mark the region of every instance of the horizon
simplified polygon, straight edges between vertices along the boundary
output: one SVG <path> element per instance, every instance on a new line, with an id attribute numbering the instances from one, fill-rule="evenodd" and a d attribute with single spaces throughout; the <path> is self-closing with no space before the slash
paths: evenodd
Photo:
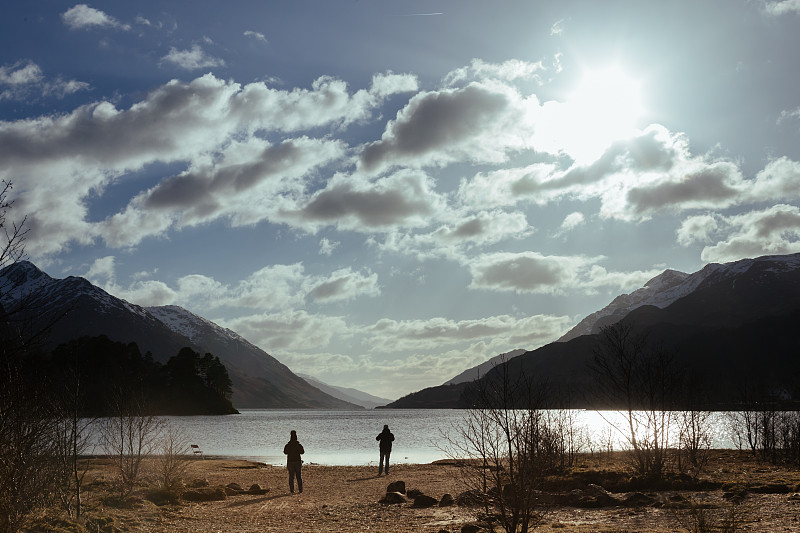
<path id="1" fill-rule="evenodd" d="M 800 252 L 800 98 L 797 93 L 800 4 L 794 1 L 680 2 L 664 5 L 574 1 L 494 5 L 471 0 L 374 4 L 313 1 L 302 4 L 244 3 L 222 10 L 209 1 L 120 5 L 65 2 L 8 5 L 0 26 L 0 179 L 13 183 L 10 221 L 28 220 L 27 251 L 32 263 L 56 277 L 81 276 L 115 296 L 142 306 L 176 305 L 235 332 L 297 372 L 326 383 L 392 399 L 438 384 L 499 354 L 519 348 L 533 350 L 559 338 L 583 318 L 669 269 L 693 274 L 709 263 Z"/>

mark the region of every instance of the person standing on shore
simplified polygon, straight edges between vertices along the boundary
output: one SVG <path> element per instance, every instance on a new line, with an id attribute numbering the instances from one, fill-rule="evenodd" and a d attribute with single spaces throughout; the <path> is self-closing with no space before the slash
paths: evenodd
<path id="1" fill-rule="evenodd" d="M 389 464 L 389 460 L 392 448 L 392 443 L 395 439 L 394 435 L 390 432 L 388 425 L 384 425 L 382 432 L 375 438 L 379 443 L 380 458 L 379 469 L 379 477 L 384 470 L 388 476 Z M 385 461 L 385 467 L 384 464 L 384 459 Z"/>
<path id="2" fill-rule="evenodd" d="M 302 468 L 302 462 L 301 455 L 304 454 L 304 448 L 297 438 L 296 430 L 291 430 L 290 435 L 290 441 L 284 446 L 284 452 L 287 456 L 287 467 L 289 475 L 289 484 L 290 492 L 294 494 L 294 480 L 296 476 L 299 493 L 303 493 Z"/>

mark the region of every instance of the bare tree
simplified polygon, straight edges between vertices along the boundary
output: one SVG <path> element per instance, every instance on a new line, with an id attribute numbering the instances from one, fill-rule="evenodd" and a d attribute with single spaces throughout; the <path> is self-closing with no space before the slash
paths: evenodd
<path id="1" fill-rule="evenodd" d="M 54 464 L 53 427 L 51 414 L 47 411 L 47 403 L 41 393 L 42 389 L 33 385 L 18 368 L 6 365 L 0 371 L 0 448 L 0 532 L 16 532 L 23 526 L 30 513 L 50 503 L 56 477 Z"/>
<path id="2" fill-rule="evenodd" d="M 139 480 L 143 461 L 155 451 L 162 428 L 162 422 L 157 417 L 148 414 L 143 399 L 138 395 L 120 390 L 112 401 L 113 416 L 101 419 L 100 432 L 101 445 L 106 454 L 113 459 L 121 498 L 128 497 Z"/>
<path id="3" fill-rule="evenodd" d="M 72 369 L 67 369 L 57 382 L 53 383 L 51 392 L 54 417 L 54 443 L 56 447 L 57 473 L 57 493 L 62 506 L 70 516 L 81 518 L 83 504 L 82 499 L 83 480 L 88 468 L 88 461 L 81 466 L 80 458 L 90 449 L 90 429 L 95 420 L 82 417 L 83 405 L 83 386 L 79 373 Z"/>
<path id="4" fill-rule="evenodd" d="M 173 425 L 165 425 L 158 443 L 158 448 L 159 454 L 156 461 L 159 477 L 159 481 L 162 488 L 168 491 L 172 491 L 179 486 L 186 471 L 190 463 L 187 459 L 190 449 L 185 435 Z"/>
<path id="5" fill-rule="evenodd" d="M 624 321 L 603 328 L 590 368 L 597 379 L 600 393 L 612 408 L 620 409 L 624 416 L 625 427 L 611 424 L 624 438 L 630 450 L 630 463 L 638 475 L 655 480 L 662 479 L 668 466 L 671 432 L 675 419 L 676 396 L 682 377 L 672 357 L 662 350 L 651 348 L 646 336 L 637 332 L 632 324 Z"/>
<path id="6" fill-rule="evenodd" d="M 443 450 L 462 465 L 463 480 L 472 493 L 478 496 L 487 514 L 493 513 L 502 528 L 508 532 L 526 532 L 539 518 L 544 509 L 537 495 L 545 476 L 558 470 L 568 461 L 564 456 L 575 451 L 574 431 L 569 426 L 571 419 L 543 409 L 544 387 L 536 385 L 526 378 L 514 362 L 498 365 L 490 374 L 474 383 L 473 407 L 465 411 L 464 421 L 443 435 Z"/>

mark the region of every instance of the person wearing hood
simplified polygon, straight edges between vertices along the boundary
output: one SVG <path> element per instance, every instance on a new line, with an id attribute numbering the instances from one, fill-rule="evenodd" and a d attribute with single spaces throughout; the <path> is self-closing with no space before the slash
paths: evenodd
<path id="1" fill-rule="evenodd" d="M 304 448 L 297 438 L 296 430 L 291 430 L 290 435 L 290 441 L 284 446 L 284 452 L 287 456 L 287 467 L 289 475 L 289 484 L 290 492 L 294 494 L 294 480 L 296 476 L 299 492 L 303 493 L 302 468 L 302 462 L 301 455 L 304 454 Z"/>
<path id="2" fill-rule="evenodd" d="M 395 438 L 389 429 L 388 425 L 384 425 L 382 432 L 375 438 L 379 443 L 380 458 L 379 467 L 379 477 L 384 470 L 388 476 L 389 466 L 389 460 L 392 448 L 392 443 Z"/>

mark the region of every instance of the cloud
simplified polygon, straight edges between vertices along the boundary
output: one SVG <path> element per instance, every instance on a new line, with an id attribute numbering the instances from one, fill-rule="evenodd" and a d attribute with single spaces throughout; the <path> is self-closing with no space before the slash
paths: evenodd
<path id="1" fill-rule="evenodd" d="M 501 80 L 509 82 L 521 79 L 525 80 L 530 79 L 539 80 L 539 72 L 546 70 L 541 61 L 535 63 L 516 59 L 508 60 L 502 63 L 489 63 L 479 59 L 473 59 L 470 65 L 452 71 L 445 76 L 442 84 L 446 87 L 453 87 L 467 82 L 489 80 Z"/>
<path id="2" fill-rule="evenodd" d="M 212 311 L 225 308 L 240 309 L 282 310 L 305 306 L 308 301 L 318 304 L 324 304 L 347 301 L 362 297 L 375 297 L 381 295 L 377 274 L 367 270 L 360 272 L 345 267 L 326 275 L 307 275 L 302 263 L 266 266 L 244 278 L 234 285 L 225 284 L 211 277 L 201 274 L 190 274 L 178 278 L 173 287 L 161 281 L 143 278 L 141 272 L 129 286 L 122 286 L 116 279 L 116 260 L 114 256 L 107 256 L 95 261 L 84 276 L 114 295 L 136 304 L 146 306 L 173 304 L 206 315 Z"/>
<path id="3" fill-rule="evenodd" d="M 396 119 L 389 122 L 380 140 L 367 145 L 361 155 L 359 163 L 361 169 L 370 172 L 378 172 L 389 167 L 402 165 L 409 166 L 445 165 L 456 160 L 467 160 L 475 162 L 501 162 L 506 160 L 506 151 L 523 148 L 527 144 L 519 134 L 521 125 L 525 123 L 526 107 L 531 105 L 538 106 L 538 102 L 525 100 L 515 91 L 506 85 L 473 83 L 462 89 L 450 89 L 415 94 L 405 108 L 398 112 Z"/>
<path id="4" fill-rule="evenodd" d="M 62 20 L 71 30 L 84 29 L 88 29 L 98 27 L 106 27 L 129 30 L 130 26 L 119 22 L 115 18 L 108 15 L 103 11 L 90 7 L 85 4 L 78 4 L 64 12 L 61 16 Z"/>
<path id="5" fill-rule="evenodd" d="M 645 282 L 663 271 L 662 269 L 626 272 L 610 272 L 596 263 L 603 258 L 599 257 L 593 258 L 582 256 L 548 256 L 535 252 L 522 252 L 518 253 L 500 252 L 487 254 L 471 259 L 463 259 L 473 275 L 470 288 L 497 291 L 513 291 L 519 294 L 527 293 L 544 294 L 562 294 L 566 292 L 594 293 L 602 288 L 611 288 L 625 290 L 639 287 Z"/>
<path id="6" fill-rule="evenodd" d="M 712 221 L 706 219 L 684 221 L 684 225 L 702 225 L 706 221 L 707 236 L 714 234 L 721 235 L 723 239 L 702 249 L 701 260 L 708 262 L 726 262 L 762 255 L 800 253 L 800 208 L 790 205 L 780 204 L 764 209 L 726 217 L 718 216 Z M 683 238 L 682 245 L 693 244 L 694 240 Z"/>
<path id="7" fill-rule="evenodd" d="M 263 33 L 258 32 L 250 30 L 247 30 L 243 32 L 244 36 L 252 38 L 258 41 L 260 41 L 264 43 L 268 43 L 268 41 Z"/>
<path id="8" fill-rule="evenodd" d="M 280 359 L 286 360 L 285 353 L 293 351 L 306 350 L 318 350 L 329 345 L 334 336 L 347 333 L 347 325 L 343 318 L 311 314 L 303 310 L 295 310 L 276 313 L 245 316 L 228 320 L 220 320 L 218 323 L 235 331 L 250 341 L 264 349 L 269 353 L 280 354 Z"/>
<path id="9" fill-rule="evenodd" d="M 422 172 L 413 170 L 402 170 L 373 182 L 362 180 L 353 176 L 338 175 L 333 177 L 325 188 L 313 194 L 304 205 L 295 210 L 286 210 L 282 213 L 286 219 L 300 226 L 311 228 L 321 225 L 334 225 L 342 229 L 361 231 L 372 231 L 393 228 L 397 226 L 423 226 L 428 224 L 430 215 L 437 211 L 437 206 L 443 201 L 434 190 L 432 181 Z"/>
<path id="10" fill-rule="evenodd" d="M 64 80 L 59 77 L 52 79 L 46 79 L 42 70 L 36 63 L 28 60 L 17 62 L 9 66 L 0 66 L 0 100 L 21 100 L 28 99 L 31 95 L 44 97 L 53 96 L 60 99 L 76 92 L 89 89 L 89 84 L 75 80 Z"/>
<path id="11" fill-rule="evenodd" d="M 371 272 L 366 274 L 353 271 L 350 267 L 332 272 L 325 280 L 315 280 L 308 284 L 307 297 L 318 303 L 326 303 L 351 300 L 363 296 L 375 297 L 380 295 L 380 291 L 377 274 Z"/>
<path id="12" fill-rule="evenodd" d="M 447 221 L 427 233 L 402 233 L 398 231 L 387 234 L 383 242 L 378 245 L 381 250 L 408 255 L 415 255 L 418 259 L 447 258 L 462 262 L 465 252 L 474 247 L 481 247 L 497 243 L 509 239 L 519 239 L 529 236 L 534 230 L 528 223 L 525 215 L 520 212 L 507 212 L 499 210 L 483 211 L 472 213 L 449 213 L 440 209 L 438 217 Z"/>
<path id="13" fill-rule="evenodd" d="M 770 15 L 778 16 L 786 14 L 796 14 L 800 13 L 800 0 L 781 0 L 779 1 L 767 0 L 764 4 L 763 10 Z"/>
<path id="14" fill-rule="evenodd" d="M 310 89 L 276 90 L 259 81 L 242 86 L 207 74 L 186 83 L 174 80 L 159 87 L 125 110 L 105 101 L 84 105 L 64 114 L 0 122 L 0 178 L 15 182 L 19 212 L 31 214 L 28 252 L 40 256 L 59 251 L 74 243 L 88 244 L 101 235 L 113 246 L 132 246 L 148 235 L 162 235 L 170 228 L 226 216 L 235 224 L 247 224 L 262 220 L 281 207 L 275 200 L 254 195 L 237 209 L 236 201 L 242 201 L 243 191 L 287 192 L 291 210 L 297 208 L 294 201 L 301 197 L 299 177 L 330 160 L 343 156 L 344 146 L 338 141 L 299 137 L 274 146 L 255 136 L 325 127 L 339 129 L 367 117 L 383 99 L 365 89 L 349 94 L 346 83 L 327 77 L 316 80 Z M 151 189 L 161 202 L 148 203 L 145 193 L 133 199 L 126 208 L 102 222 L 88 222 L 89 200 L 101 197 L 109 186 L 153 163 L 186 164 L 186 172 L 165 178 L 164 184 Z M 198 198 L 208 201 L 188 208 L 166 190 L 183 184 L 200 186 Z M 19 67 L 4 71 L 6 76 L 19 80 L 32 78 L 33 69 L 13 77 Z M 211 192 L 227 192 L 212 202 Z M 269 179 L 281 171 L 287 178 Z"/>
<path id="15" fill-rule="evenodd" d="M 585 217 L 582 213 L 578 212 L 572 212 L 565 217 L 560 227 L 561 231 L 568 232 L 585 223 Z"/>
<path id="16" fill-rule="evenodd" d="M 340 246 L 341 242 L 331 241 L 327 238 L 322 238 L 319 243 L 319 254 L 325 256 L 331 256 L 334 250 Z"/>
<path id="17" fill-rule="evenodd" d="M 474 259 L 468 265 L 472 274 L 471 288 L 488 289 L 500 291 L 513 291 L 519 293 L 558 293 L 566 286 L 573 286 L 577 280 L 579 270 L 585 267 L 590 260 L 582 257 L 545 256 L 535 252 L 509 253 L 501 253 L 485 254 Z"/>
<path id="18" fill-rule="evenodd" d="M 719 224 L 716 216 L 708 214 L 704 215 L 698 215 L 689 217 L 684 220 L 676 233 L 677 238 L 677 242 L 683 246 L 689 246 L 695 243 L 711 243 L 713 240 L 713 236 L 719 229 Z"/>
<path id="19" fill-rule="evenodd" d="M 179 50 L 172 46 L 168 53 L 161 58 L 161 63 L 170 63 L 180 68 L 187 70 L 194 70 L 215 67 L 225 66 L 224 60 L 208 55 L 199 45 L 194 44 L 190 50 Z"/>

